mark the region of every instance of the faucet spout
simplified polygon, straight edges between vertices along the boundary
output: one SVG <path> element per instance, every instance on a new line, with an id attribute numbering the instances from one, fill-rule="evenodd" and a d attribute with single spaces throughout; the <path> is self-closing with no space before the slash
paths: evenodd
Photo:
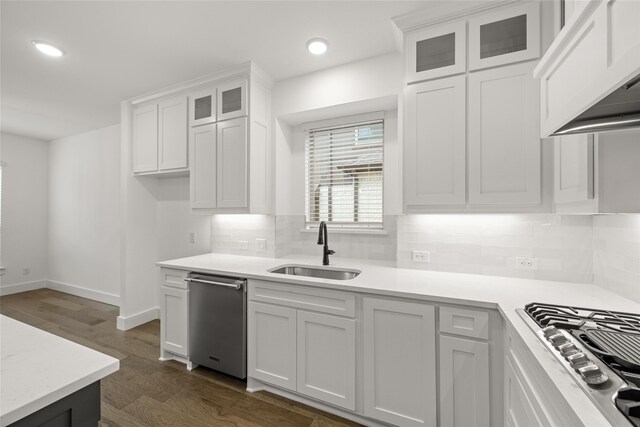
<path id="1" fill-rule="evenodd" d="M 335 251 L 328 249 L 328 236 L 327 225 L 325 221 L 321 221 L 319 227 L 319 231 L 317 245 L 323 245 L 323 265 L 329 265 L 329 255 L 334 255 Z"/>

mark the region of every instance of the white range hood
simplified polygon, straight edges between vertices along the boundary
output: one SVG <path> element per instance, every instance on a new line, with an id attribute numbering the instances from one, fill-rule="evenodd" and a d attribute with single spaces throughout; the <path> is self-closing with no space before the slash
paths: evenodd
<path id="1" fill-rule="evenodd" d="M 543 137 L 563 134 L 600 132 L 640 126 L 640 0 L 593 0 L 583 3 L 582 9 L 576 11 L 540 61 L 534 72 L 534 76 L 540 79 L 541 97 L 541 133 Z"/>

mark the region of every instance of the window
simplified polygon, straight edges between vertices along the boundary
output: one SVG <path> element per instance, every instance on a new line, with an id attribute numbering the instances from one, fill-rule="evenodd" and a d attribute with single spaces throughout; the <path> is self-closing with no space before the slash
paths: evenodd
<path id="1" fill-rule="evenodd" d="M 383 214 L 383 120 L 377 120 L 366 122 L 307 130 L 305 149 L 306 195 L 306 220 L 308 227 L 325 220 L 330 225 L 345 227 L 382 228 Z"/>

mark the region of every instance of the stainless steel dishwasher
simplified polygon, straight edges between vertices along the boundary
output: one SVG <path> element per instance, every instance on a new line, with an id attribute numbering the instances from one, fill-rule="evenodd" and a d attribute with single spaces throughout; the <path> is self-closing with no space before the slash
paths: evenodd
<path id="1" fill-rule="evenodd" d="M 242 379 L 246 378 L 246 279 L 206 275 L 191 272 L 186 279 L 189 283 L 189 339 L 190 361 L 195 364 L 204 366 Z"/>

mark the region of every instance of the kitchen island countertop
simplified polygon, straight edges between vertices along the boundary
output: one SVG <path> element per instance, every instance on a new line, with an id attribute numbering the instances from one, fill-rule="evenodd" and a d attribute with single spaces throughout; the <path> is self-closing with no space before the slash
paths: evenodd
<path id="1" fill-rule="evenodd" d="M 0 425 L 5 426 L 25 417 L 95 382 L 119 369 L 119 361 L 112 357 L 5 316 L 0 316 L 0 351 L 1 355 L 0 378 Z"/>

